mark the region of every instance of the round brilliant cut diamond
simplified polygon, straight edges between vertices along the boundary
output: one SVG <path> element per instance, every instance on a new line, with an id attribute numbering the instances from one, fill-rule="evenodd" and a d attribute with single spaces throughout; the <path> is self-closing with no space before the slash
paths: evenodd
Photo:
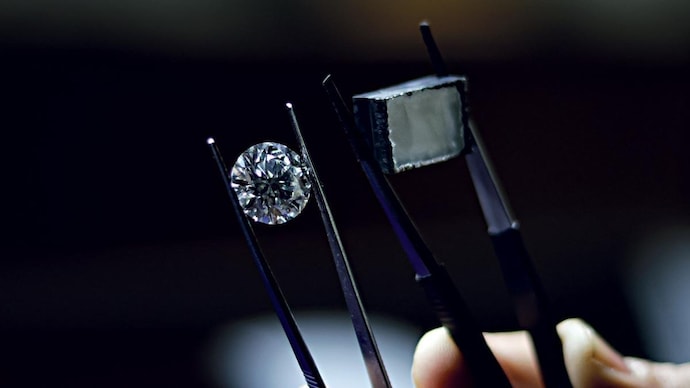
<path id="1" fill-rule="evenodd" d="M 282 144 L 271 142 L 264 142 L 250 147 L 240 155 L 231 170 L 230 177 L 231 184 L 246 215 L 257 222 L 271 225 L 284 223 L 294 218 L 303 210 L 307 203 L 311 192 L 311 183 L 309 171 L 302 161 L 300 155 Z"/>

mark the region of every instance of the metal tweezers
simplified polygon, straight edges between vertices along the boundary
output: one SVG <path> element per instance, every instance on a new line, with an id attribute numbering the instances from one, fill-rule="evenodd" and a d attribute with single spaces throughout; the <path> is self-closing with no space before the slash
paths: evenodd
<path id="1" fill-rule="evenodd" d="M 309 170 L 312 183 L 312 188 L 323 222 L 341 286 L 372 387 L 377 388 L 390 388 L 391 384 L 386 371 L 372 331 L 370 326 L 341 240 L 321 183 L 302 136 L 292 104 L 288 103 L 286 105 L 294 133 L 299 145 L 304 163 Z M 213 138 L 208 141 L 232 203 L 234 211 L 255 262 L 260 272 L 264 285 L 268 292 L 275 311 L 286 334 L 309 388 L 326 388 L 311 354 L 298 328 L 293 315 L 276 280 L 262 252 L 250 222 L 241 209 L 237 196 L 229 181 L 229 171 Z"/>
<path id="2" fill-rule="evenodd" d="M 424 289 L 439 319 L 463 353 L 463 358 L 476 386 L 485 387 L 511 387 L 510 383 L 485 341 L 481 330 L 445 268 L 436 260 L 374 159 L 373 154 L 355 126 L 353 117 L 331 77 L 327 76 L 323 83 L 354 152 L 377 198 L 384 210 L 416 273 L 416 280 Z M 539 361 L 544 382 L 547 387 L 571 387 L 563 361 L 562 348 L 549 307 L 546 295 L 521 238 L 517 221 L 513 215 L 477 132 L 468 116 L 466 81 L 459 90 L 462 106 L 462 126 L 467 129 L 468 148 L 465 157 L 482 210 L 488 226 L 488 230 L 508 288 L 513 297 L 519 322 L 531 334 Z M 387 374 L 367 318 L 344 250 L 321 184 L 306 147 L 291 104 L 287 103 L 287 109 L 305 164 L 311 171 L 312 185 L 334 259 L 338 275 L 372 387 L 377 388 L 391 387 Z M 312 388 L 325 388 L 324 382 L 304 340 L 280 288 L 261 250 L 250 221 L 244 214 L 229 179 L 229 171 L 214 140 L 208 139 L 209 144 L 232 204 L 237 219 L 275 311 L 285 332 L 308 386 Z M 428 25 L 423 23 L 420 28 L 437 76 L 447 76 L 446 66 L 432 36 Z"/>
<path id="3" fill-rule="evenodd" d="M 517 317 L 521 327 L 529 331 L 536 351 L 545 387 L 571 387 L 563 359 L 562 345 L 555 328 L 556 323 L 549 307 L 548 298 L 529 256 L 519 231 L 519 224 L 512 212 L 477 131 L 469 118 L 467 94 L 467 80 L 458 88 L 462 107 L 462 126 L 466 128 L 467 146 L 465 152 L 466 161 L 481 208 L 488 227 L 488 231 L 508 289 L 513 299 Z M 437 262 L 374 159 L 373 153 L 355 126 L 354 119 L 330 74 L 323 83 L 352 148 L 376 196 L 384 210 L 417 275 L 417 280 L 424 289 L 442 324 L 446 327 L 461 351 L 476 385 L 483 387 L 510 387 L 510 383 L 484 340 L 481 330 L 472 317 L 466 304 L 442 264 Z M 428 24 L 422 22 L 420 30 L 435 72 L 439 78 L 448 75 L 444 61 L 432 35 Z"/>

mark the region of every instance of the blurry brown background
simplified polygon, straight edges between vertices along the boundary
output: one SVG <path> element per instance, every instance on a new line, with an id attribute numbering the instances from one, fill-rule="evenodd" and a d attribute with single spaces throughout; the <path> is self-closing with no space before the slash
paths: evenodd
<path id="1" fill-rule="evenodd" d="M 436 325 L 407 264 L 350 152 L 319 83 L 325 75 L 332 72 L 346 95 L 367 91 L 431 73 L 416 24 L 427 18 L 452 70 L 469 75 L 474 115 L 522 225 L 524 235 L 560 317 L 583 316 L 625 353 L 649 355 L 624 287 L 627 268 L 639 243 L 662 231 L 689 226 L 690 166 L 685 150 L 690 142 L 690 3 L 684 0 L 615 2 L 607 1 L 443 1 L 347 2 L 202 0 L 185 2 L 4 0 L 0 5 L 0 126 L 3 136 L 4 235 L 0 265 L 0 384 L 11 386 L 212 386 L 203 371 L 204 350 L 216 331 L 226 323 L 270 309 L 236 225 L 204 140 L 213 135 L 229 160 L 252 144 L 269 139 L 293 144 L 283 104 L 292 100 L 343 233 L 368 309 L 409 321 L 422 331 Z M 397 175 L 392 180 L 439 259 L 444 260 L 487 331 L 517 328 L 462 160 Z M 314 205 L 303 216 L 283 228 L 259 228 L 262 242 L 291 303 L 298 309 L 343 309 L 343 303 Z"/>

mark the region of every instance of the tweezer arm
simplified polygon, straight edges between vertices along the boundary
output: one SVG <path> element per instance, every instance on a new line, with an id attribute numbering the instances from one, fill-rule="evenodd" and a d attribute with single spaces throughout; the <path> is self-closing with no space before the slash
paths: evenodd
<path id="1" fill-rule="evenodd" d="M 512 297 L 520 326 L 529 331 L 535 347 L 545 385 L 549 387 L 572 387 L 564 363 L 562 346 L 556 329 L 556 323 L 551 311 L 547 295 L 524 244 L 519 228 L 519 222 L 515 219 L 477 131 L 473 127 L 473 123 L 466 122 L 469 129 L 471 150 L 466 156 L 467 165 L 487 224 L 490 237 L 508 290 Z"/>
<path id="2" fill-rule="evenodd" d="M 286 104 L 294 132 L 299 144 L 306 165 L 311 171 L 314 196 L 318 205 L 331 250 L 343 293 L 361 351 L 371 384 L 373 388 L 392 388 L 377 345 L 366 315 L 343 245 L 321 183 L 302 135 L 291 103 Z"/>
<path id="3" fill-rule="evenodd" d="M 466 155 L 466 160 L 482 210 L 488 226 L 488 230 L 508 289 L 513 298 L 520 325 L 529 331 L 532 337 L 546 387 L 572 387 L 563 360 L 562 346 L 555 327 L 555 322 L 548 307 L 548 299 L 530 259 L 518 229 L 519 225 L 515 218 L 478 133 L 469 119 L 469 105 L 467 95 L 467 83 L 458 89 L 461 98 L 462 112 L 462 126 L 467 132 L 466 137 L 469 149 Z M 429 23 L 420 23 L 420 31 L 437 76 L 441 77 L 447 74 L 445 63 L 431 32 Z"/>
<path id="4" fill-rule="evenodd" d="M 293 315 L 267 261 L 266 261 L 252 227 L 249 221 L 242 211 L 236 194 L 229 181 L 229 172 L 218 148 L 213 139 L 209 139 L 208 143 L 230 198 L 234 212 L 239 223 L 244 237 L 248 244 L 252 256 L 259 271 L 263 283 L 269 295 L 270 300 L 282 326 L 294 353 L 309 388 L 327 388 L 299 330 Z"/>
<path id="5" fill-rule="evenodd" d="M 372 158 L 371 153 L 360 134 L 355 128 L 353 118 L 331 77 L 327 76 L 323 83 L 355 155 L 361 166 L 374 192 L 417 275 L 417 280 L 424 289 L 428 299 L 443 326 L 447 329 L 460 350 L 476 385 L 480 387 L 511 387 L 507 378 L 485 341 L 482 332 L 472 317 L 468 308 L 444 267 L 436 261 L 387 180 Z"/>
<path id="6" fill-rule="evenodd" d="M 489 233 L 497 234 L 512 228 L 518 229 L 519 225 L 508 202 L 507 198 L 495 172 L 484 146 L 481 138 L 472 121 L 467 119 L 466 96 L 463 100 L 463 124 L 469 131 L 469 151 L 465 156 L 477 196 L 487 224 Z M 463 90 L 460 94 L 464 96 L 467 92 Z"/>

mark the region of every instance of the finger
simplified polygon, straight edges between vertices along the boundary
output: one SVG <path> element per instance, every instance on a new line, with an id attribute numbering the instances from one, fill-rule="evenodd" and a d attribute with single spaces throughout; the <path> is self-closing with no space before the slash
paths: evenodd
<path id="1" fill-rule="evenodd" d="M 624 388 L 647 387 L 690 387 L 690 364 L 677 365 L 656 363 L 634 358 L 624 358 L 594 331 L 588 324 L 578 319 L 569 319 L 559 324 L 557 328 L 563 344 L 565 361 L 568 373 L 575 388 L 619 387 Z M 462 355 L 444 328 L 439 328 L 427 333 L 420 341 L 415 353 L 412 373 L 417 388 L 435 388 L 472 387 L 470 374 L 463 362 Z M 538 369 L 536 357 L 526 332 L 484 334 L 487 342 L 514 387 L 539 387 L 543 386 Z"/>
<path id="2" fill-rule="evenodd" d="M 539 388 L 544 386 L 539 370 L 537 358 L 529 336 L 526 331 L 516 331 L 518 332 L 500 333 L 486 333 L 485 337 L 488 344 L 511 383 L 514 388 Z"/>
<path id="3" fill-rule="evenodd" d="M 594 331 L 590 326 L 580 319 L 569 319 L 560 323 L 557 328 L 563 344 L 565 363 L 574 388 L 618 387 L 623 388 L 650 387 L 690 387 L 690 363 L 681 365 L 658 363 L 630 357 L 624 358 Z M 439 328 L 429 332 L 420 341 L 415 352 L 412 373 L 417 388 L 439 388 L 472 387 L 470 374 L 463 362 L 462 355 L 445 329 Z M 521 332 L 484 334 L 487 342 L 514 387 L 539 387 L 543 386 L 538 369 L 536 357 L 527 333 Z"/>
<path id="4" fill-rule="evenodd" d="M 560 323 L 557 327 L 558 332 L 562 340 L 566 367 L 572 383 L 575 388 L 618 387 L 638 387 L 633 375 L 621 355 L 607 344 L 590 326 L 580 319 L 569 319 Z"/>
<path id="5" fill-rule="evenodd" d="M 469 387 L 471 382 L 469 373 L 464 365 L 462 355 L 450 337 L 447 330 L 442 327 L 427 332 L 420 340 L 415 350 L 412 369 L 412 377 L 416 388 Z"/>
<path id="6" fill-rule="evenodd" d="M 558 331 L 562 338 L 566 363 L 574 388 L 621 387 L 625 388 L 682 387 L 690 387 L 690 364 L 681 365 L 657 363 L 630 357 L 625 358 L 607 344 L 589 325 L 578 319 L 570 319 L 559 324 Z"/>
<path id="7" fill-rule="evenodd" d="M 656 363 L 641 359 L 629 357 L 625 357 L 625 361 L 632 373 L 640 382 L 639 387 L 690 387 L 690 363 L 679 365 L 667 363 Z"/>
<path id="8" fill-rule="evenodd" d="M 422 337 L 415 352 L 412 371 L 413 379 L 417 388 L 439 388 L 472 387 L 471 376 L 464 363 L 462 355 L 444 327 L 429 332 Z M 486 340 L 511 383 L 515 387 L 539 387 L 543 385 L 537 369 L 536 356 L 531 346 L 529 338 L 525 332 L 512 332 L 510 333 L 491 333 L 485 334 Z"/>

